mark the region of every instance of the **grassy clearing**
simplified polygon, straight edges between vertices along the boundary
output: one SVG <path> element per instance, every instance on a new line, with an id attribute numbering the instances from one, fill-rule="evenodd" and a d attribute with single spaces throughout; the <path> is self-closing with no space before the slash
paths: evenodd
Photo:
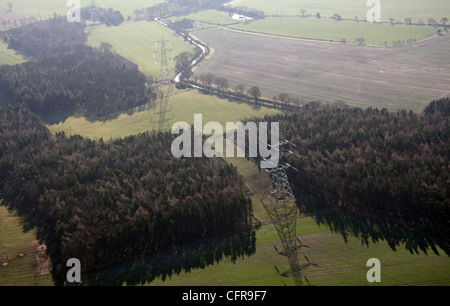
<path id="1" fill-rule="evenodd" d="M 437 30 L 433 27 L 427 26 L 419 26 L 397 25 L 393 26 L 389 24 L 377 24 L 361 22 L 357 23 L 353 21 L 337 21 L 330 19 L 325 19 L 293 17 L 279 17 L 277 18 L 266 18 L 262 20 L 254 21 L 248 24 L 238 24 L 230 27 L 242 30 L 259 32 L 278 35 L 311 39 L 339 41 L 345 40 L 350 43 L 356 43 L 355 39 L 360 37 L 365 39 L 367 44 L 373 44 L 382 45 L 387 44 L 392 45 L 394 41 L 406 41 L 410 39 L 419 41 L 435 34 Z"/>
<path id="2" fill-rule="evenodd" d="M 255 171 L 255 164 L 251 161 L 244 158 L 232 157 L 223 157 L 227 162 L 232 164 L 238 168 L 238 171 L 243 178 L 245 182 L 252 192 L 251 198 L 253 205 L 253 212 L 255 217 L 262 222 L 270 220 L 261 202 L 266 188 L 267 188 L 270 183 L 270 179 L 268 174 L 265 170 L 261 170 L 261 172 Z"/>
<path id="3" fill-rule="evenodd" d="M 284 92 L 305 101 L 333 102 L 340 100 L 352 105 L 363 107 L 371 106 L 380 108 L 385 107 L 392 110 L 404 109 L 421 110 L 432 100 L 450 95 L 450 71 L 446 67 L 450 66 L 448 51 L 450 47 L 450 35 L 404 47 L 369 47 L 331 43 L 312 42 L 293 39 L 282 39 L 265 35 L 260 35 L 215 28 L 195 32 L 197 37 L 212 47 L 215 51 L 211 58 L 201 64 L 195 73 L 198 75 L 210 71 L 229 80 L 232 86 L 241 83 L 248 87 L 256 85 L 261 89 L 263 96 L 270 98 Z"/>
<path id="4" fill-rule="evenodd" d="M 88 44 L 97 48 L 103 42 L 110 43 L 116 52 L 131 61 L 139 65 L 140 71 L 147 75 L 158 76 L 160 68 L 155 62 L 153 56 L 153 52 L 158 50 L 161 45 L 156 46 L 156 42 L 163 37 L 167 40 L 170 40 L 170 44 L 166 47 L 175 51 L 167 53 L 168 57 L 174 57 L 179 54 L 186 51 L 193 52 L 193 48 L 189 44 L 185 43 L 183 39 L 175 35 L 172 31 L 161 26 L 154 22 L 142 21 L 136 22 L 126 22 L 117 27 L 108 27 L 103 25 L 88 29 Z M 175 60 L 169 64 L 170 73 L 174 73 Z"/>
<path id="5" fill-rule="evenodd" d="M 203 114 L 203 123 L 214 121 L 221 123 L 224 127 L 226 122 L 236 122 L 246 118 L 261 117 L 265 115 L 277 114 L 279 111 L 263 107 L 259 109 L 247 104 L 233 102 L 213 96 L 204 95 L 194 90 L 189 91 L 184 91 L 171 97 L 169 105 L 172 105 L 172 113 L 166 114 L 169 119 L 173 113 L 173 118 L 166 121 L 166 129 L 169 130 L 175 122 L 183 121 L 193 124 L 194 114 Z M 64 122 L 57 125 L 49 126 L 50 131 L 54 133 L 64 130 L 66 134 L 79 134 L 91 138 L 97 139 L 102 137 L 105 139 L 122 137 L 139 133 L 158 129 L 158 116 L 155 112 L 155 108 L 130 115 L 124 113 L 117 119 L 104 122 L 89 122 L 83 118 L 79 118 L 71 117 Z"/>
<path id="6" fill-rule="evenodd" d="M 2 42 L 0 42 L 0 66 L 3 65 L 13 65 L 22 63 L 26 61 L 26 59 L 22 56 L 18 54 L 13 50 L 8 48 L 6 44 Z"/>
<path id="7" fill-rule="evenodd" d="M 35 240 L 35 232 L 24 233 L 20 224 L 18 218 L 9 213 L 5 207 L 0 206 L 0 286 L 11 285 L 51 285 L 52 281 L 50 275 L 38 276 L 38 266 L 35 252 L 38 244 Z M 23 257 L 17 256 L 23 252 Z M 9 264 L 3 267 L 4 262 Z"/>
<path id="8" fill-rule="evenodd" d="M 300 10 L 305 9 L 308 14 L 315 14 L 319 12 L 324 16 L 331 16 L 337 13 L 346 18 L 353 18 L 357 16 L 361 19 L 365 18 L 369 9 L 366 5 L 367 1 L 353 0 L 342 0 L 338 1 L 328 0 L 280 0 L 276 1 L 268 0 L 234 0 L 231 5 L 238 6 L 246 6 L 262 10 L 267 14 L 300 15 Z M 430 16 L 438 20 L 445 16 L 450 19 L 450 8 L 447 0 L 433 0 L 424 2 L 420 0 L 397 0 L 395 1 L 381 1 L 381 19 L 386 21 L 391 17 L 396 19 L 411 18 L 415 21 L 421 20 L 426 22 Z"/>

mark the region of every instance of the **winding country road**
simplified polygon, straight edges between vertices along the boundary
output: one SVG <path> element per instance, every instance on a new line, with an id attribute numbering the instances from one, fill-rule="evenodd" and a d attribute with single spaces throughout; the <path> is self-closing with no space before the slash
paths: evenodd
<path id="1" fill-rule="evenodd" d="M 168 24 L 161 21 L 160 18 L 154 18 L 154 21 L 172 31 L 182 36 L 187 41 L 191 44 L 199 48 L 203 51 L 198 56 L 191 60 L 190 65 L 191 69 L 200 63 L 210 52 L 210 47 L 203 43 L 191 37 L 188 33 L 178 32 L 170 28 Z M 184 86 L 208 92 L 214 94 L 233 99 L 249 102 L 253 101 L 251 98 L 239 96 L 230 92 L 222 92 L 213 89 L 200 86 L 197 84 L 190 81 L 189 79 L 185 80 L 181 80 L 182 72 L 176 75 L 173 80 L 175 84 L 181 84 Z M 287 105 L 275 102 L 271 100 L 263 98 L 258 98 L 258 105 L 263 106 L 285 109 L 292 110 L 297 110 L 301 108 L 293 105 Z M 167 18 L 171 16 L 166 16 L 161 18 Z"/>
<path id="2" fill-rule="evenodd" d="M 189 43 L 194 45 L 198 47 L 202 50 L 202 53 L 192 60 L 190 64 L 191 68 L 195 67 L 209 52 L 209 47 L 193 39 L 188 34 L 181 32 L 177 32 L 170 28 L 168 25 L 157 18 L 154 18 L 154 21 L 163 26 L 179 34 L 185 38 Z M 174 81 L 176 83 L 181 83 L 180 79 L 182 75 L 182 73 L 180 73 L 175 76 Z M 194 88 L 201 89 L 203 89 L 189 82 L 183 82 L 184 84 Z"/>

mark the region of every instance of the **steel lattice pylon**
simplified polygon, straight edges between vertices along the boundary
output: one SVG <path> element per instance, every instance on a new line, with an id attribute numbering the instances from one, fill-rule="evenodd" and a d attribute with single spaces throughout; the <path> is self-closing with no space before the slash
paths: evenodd
<path id="1" fill-rule="evenodd" d="M 92 0 L 91 3 L 91 7 L 90 20 L 93 22 L 97 21 L 98 18 L 97 13 L 97 9 L 95 0 Z"/>
<path id="2" fill-rule="evenodd" d="M 275 227 L 282 243 L 284 250 L 279 254 L 287 256 L 290 268 L 289 274 L 293 277 L 296 286 L 302 285 L 302 279 L 301 270 L 310 265 L 309 263 L 301 265 L 298 258 L 298 249 L 302 246 L 296 234 L 296 225 L 299 212 L 294 195 L 291 188 L 286 171 L 290 167 L 285 161 L 286 155 L 281 148 L 289 142 L 282 142 L 278 145 L 279 162 L 277 166 L 269 171 L 271 182 L 264 195 L 262 201 L 264 207 Z"/>
<path id="3" fill-rule="evenodd" d="M 159 115 L 158 122 L 158 130 L 160 131 L 164 129 L 164 122 L 173 118 L 166 118 L 166 114 L 171 112 L 172 108 L 168 109 L 169 101 L 169 97 L 173 89 L 172 82 L 170 76 L 168 65 L 168 61 L 173 59 L 167 57 L 167 53 L 173 51 L 166 48 L 166 44 L 170 41 L 164 39 L 164 36 L 160 41 L 156 42 L 160 44 L 160 49 L 152 54 L 154 58 L 157 53 L 159 55 L 159 59 L 155 60 L 161 64 L 160 73 L 160 77 L 158 81 L 157 89 L 158 107 L 159 111 L 155 111 L 155 114 Z"/>

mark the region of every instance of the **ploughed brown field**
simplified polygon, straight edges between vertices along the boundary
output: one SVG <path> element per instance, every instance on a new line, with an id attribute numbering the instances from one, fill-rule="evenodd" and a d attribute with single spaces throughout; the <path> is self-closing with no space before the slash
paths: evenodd
<path id="1" fill-rule="evenodd" d="M 450 35 L 435 37 L 411 45 L 395 47 L 372 47 L 308 41 L 295 39 L 285 39 L 263 35 L 244 33 L 222 28 L 212 28 L 192 32 L 194 35 L 209 45 L 214 51 L 213 55 L 199 66 L 195 75 L 213 71 L 216 75 L 226 77 L 233 88 L 236 84 L 243 84 L 248 88 L 252 86 L 259 86 L 264 96 L 270 98 L 281 93 L 287 93 L 292 97 L 296 97 L 306 102 L 311 101 L 333 102 L 341 100 L 351 105 L 366 107 L 371 106 L 393 110 L 402 109 L 422 110 L 430 101 L 450 95 L 450 58 L 447 53 L 450 48 Z"/>

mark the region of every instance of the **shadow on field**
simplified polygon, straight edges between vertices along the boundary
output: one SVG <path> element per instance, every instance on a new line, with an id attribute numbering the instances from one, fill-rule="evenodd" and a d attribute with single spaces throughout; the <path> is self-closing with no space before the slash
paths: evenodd
<path id="1" fill-rule="evenodd" d="M 182 272 L 188 273 L 194 269 L 202 269 L 219 262 L 226 258 L 230 258 L 233 263 L 239 258 L 244 258 L 253 255 L 256 250 L 255 242 L 256 242 L 255 230 L 249 230 L 197 243 L 181 248 L 168 251 L 142 259 L 122 264 L 100 271 L 92 273 L 85 278 L 84 283 L 87 285 L 101 286 L 108 285 L 141 285 L 150 283 L 159 277 L 164 281 L 174 275 L 178 275 Z"/>
<path id="2" fill-rule="evenodd" d="M 360 238 L 362 243 L 368 246 L 371 242 L 375 244 L 385 240 L 394 252 L 398 246 L 404 246 L 410 253 L 420 254 L 420 252 L 427 254 L 432 252 L 438 255 L 443 252 L 450 257 L 450 231 L 448 217 L 444 214 L 429 210 L 423 213 L 421 205 L 411 205 L 408 209 L 398 210 L 393 209 L 378 199 L 359 199 L 359 201 L 365 201 L 370 205 L 364 205 L 357 207 L 345 207 L 339 204 L 324 201 L 294 185 L 293 189 L 296 199 L 301 211 L 314 217 L 318 225 L 324 224 L 330 227 L 333 232 L 342 234 L 345 242 L 350 235 Z M 351 197 L 345 197 L 342 202 L 352 203 Z"/>

